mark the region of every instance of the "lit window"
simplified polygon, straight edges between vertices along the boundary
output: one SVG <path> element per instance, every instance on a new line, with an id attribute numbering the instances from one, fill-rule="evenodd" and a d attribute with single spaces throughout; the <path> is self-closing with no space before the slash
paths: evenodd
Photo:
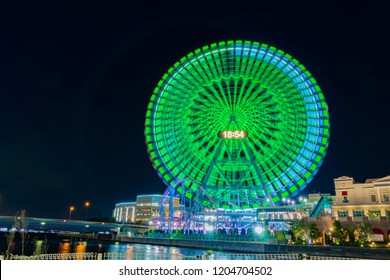
<path id="1" fill-rule="evenodd" d="M 338 216 L 341 217 L 348 217 L 348 211 L 346 210 L 339 210 L 338 212 Z"/>
<path id="2" fill-rule="evenodd" d="M 353 216 L 356 217 L 363 217 L 364 215 L 364 211 L 362 210 L 354 210 L 353 212 Z"/>

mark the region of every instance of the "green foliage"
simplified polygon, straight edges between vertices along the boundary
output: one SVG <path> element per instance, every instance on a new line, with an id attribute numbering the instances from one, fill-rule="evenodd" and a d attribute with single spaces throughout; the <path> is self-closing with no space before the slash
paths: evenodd
<path id="1" fill-rule="evenodd" d="M 334 237 L 337 241 L 338 242 L 343 245 L 345 243 L 348 236 L 348 233 L 346 229 L 341 225 L 340 221 L 336 220 L 333 224 L 333 235 Z"/>
<path id="2" fill-rule="evenodd" d="M 320 233 L 315 223 L 311 223 L 309 227 L 310 227 L 310 236 L 312 239 L 316 239 L 319 238 L 320 234 Z"/>
<path id="3" fill-rule="evenodd" d="M 367 214 L 368 216 L 373 217 L 380 217 L 381 216 L 380 211 L 369 211 Z"/>
<path id="4" fill-rule="evenodd" d="M 369 223 L 362 223 L 358 224 L 355 231 L 355 235 L 357 240 L 360 244 L 364 244 L 367 243 L 371 240 L 373 236 L 372 225 Z"/>
<path id="5" fill-rule="evenodd" d="M 370 242 L 373 236 L 372 225 L 369 223 L 361 223 L 357 225 L 346 225 L 344 228 L 338 220 L 333 223 L 334 232 L 334 236 L 342 246 L 348 239 L 350 245 L 364 245 L 369 242 Z"/>
<path id="6" fill-rule="evenodd" d="M 354 244 L 355 242 L 355 236 L 356 226 L 354 225 L 347 225 L 344 229 L 346 230 L 348 237 L 350 245 Z"/>
<path id="7" fill-rule="evenodd" d="M 307 242 L 309 238 L 316 239 L 320 236 L 320 233 L 315 223 L 308 223 L 307 221 L 303 220 L 294 220 L 291 225 L 291 232 L 293 236 L 293 239 L 299 243 L 301 242 L 305 243 Z"/>

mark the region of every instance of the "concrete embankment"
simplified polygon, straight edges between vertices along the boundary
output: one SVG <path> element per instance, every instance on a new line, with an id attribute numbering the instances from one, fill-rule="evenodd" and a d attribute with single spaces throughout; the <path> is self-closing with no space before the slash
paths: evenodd
<path id="1" fill-rule="evenodd" d="M 376 259 L 390 259 L 390 249 L 380 248 L 368 248 L 352 247 L 330 246 L 292 245 L 278 245 L 255 242 L 248 242 L 238 241 L 232 242 L 224 241 L 202 240 L 191 240 L 164 238 L 134 237 L 120 237 L 119 240 L 123 242 L 147 244 L 168 246 L 185 247 L 218 251 L 227 251 L 239 253 L 253 254 L 266 253 L 299 253 L 311 255 L 327 256 L 353 258 Z"/>

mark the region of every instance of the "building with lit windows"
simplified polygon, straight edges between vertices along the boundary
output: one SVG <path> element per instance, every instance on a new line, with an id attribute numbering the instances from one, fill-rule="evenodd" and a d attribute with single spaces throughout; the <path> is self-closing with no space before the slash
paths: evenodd
<path id="1" fill-rule="evenodd" d="M 357 183 L 353 178 L 344 176 L 334 180 L 335 186 L 335 193 L 336 193 L 333 204 L 334 215 L 340 220 L 346 220 L 350 218 L 354 221 L 363 221 L 365 216 L 372 221 L 380 221 L 381 217 L 390 218 L 390 203 L 389 199 L 390 195 L 390 176 L 377 179 L 368 179 L 363 183 Z"/>
<path id="2" fill-rule="evenodd" d="M 115 206 L 114 213 L 113 211 L 113 216 L 116 222 L 125 223 L 134 223 L 135 221 L 135 209 L 136 203 L 134 202 L 124 202 L 122 203 L 117 203 Z"/>
<path id="3" fill-rule="evenodd" d="M 136 222 L 141 222 L 139 223 L 145 224 L 153 222 L 155 223 L 159 220 L 160 216 L 160 202 L 163 201 L 164 197 L 163 195 L 159 195 L 153 194 L 155 195 L 138 195 L 136 203 Z M 180 207 L 180 202 L 179 198 L 173 198 L 174 216 L 181 216 L 179 211 Z M 169 209 L 169 203 L 167 198 L 164 202 L 165 208 L 164 206 L 165 215 L 167 218 Z"/>
<path id="4" fill-rule="evenodd" d="M 299 197 L 295 200 L 286 200 L 282 206 L 260 208 L 262 209 L 248 209 L 244 211 L 236 211 L 220 209 L 218 213 L 223 216 L 235 227 L 239 229 L 245 229 L 249 226 L 266 224 L 276 230 L 287 230 L 288 223 L 296 219 L 306 219 L 317 224 L 320 232 L 325 233 L 331 232 L 334 220 L 338 220 L 344 225 L 356 225 L 365 221 L 372 225 L 375 239 L 379 241 L 390 241 L 390 176 L 376 179 L 368 179 L 363 183 L 358 183 L 351 177 L 344 176 L 334 179 L 335 195 L 317 193 L 309 194 L 307 198 Z M 138 195 L 135 202 L 117 203 L 113 215 L 117 222 L 128 223 L 138 223 L 151 226 L 153 228 L 159 228 L 163 224 L 167 224 L 169 220 L 169 198 L 163 195 L 156 194 L 152 195 Z M 172 229 L 182 228 L 185 214 L 184 206 L 180 204 L 180 199 L 176 197 L 172 201 L 174 209 L 172 223 Z M 210 212 L 200 213 L 198 220 L 202 222 L 205 229 L 209 223 L 215 224 L 215 210 L 210 210 Z M 164 215 L 160 215 L 160 210 L 164 210 Z M 163 201 L 164 207 L 160 205 Z"/>
<path id="5" fill-rule="evenodd" d="M 333 201 L 332 206 L 334 219 L 338 220 L 344 224 L 355 224 L 363 222 L 367 222 L 371 224 L 373 229 L 375 239 L 379 241 L 389 241 L 390 231 L 390 175 L 382 178 L 368 179 L 363 183 L 355 182 L 354 178 L 345 176 L 342 177 L 334 179 L 335 189 L 335 196 L 331 197 Z"/>
<path id="6" fill-rule="evenodd" d="M 163 200 L 165 207 L 163 207 L 165 213 L 164 217 L 168 217 L 169 213 L 169 202 L 167 198 L 164 202 L 164 195 L 154 194 L 152 195 L 138 195 L 135 202 L 125 202 L 116 204 L 114 209 L 113 216 L 116 222 L 127 223 L 134 223 L 147 224 L 149 225 L 154 224 L 158 224 L 160 217 L 160 211 L 161 209 L 160 204 Z M 173 198 L 174 218 L 180 218 L 181 215 L 179 198 Z"/>

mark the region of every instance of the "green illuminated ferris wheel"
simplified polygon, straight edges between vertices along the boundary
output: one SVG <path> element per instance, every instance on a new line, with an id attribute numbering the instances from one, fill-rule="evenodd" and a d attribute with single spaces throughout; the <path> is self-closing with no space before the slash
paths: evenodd
<path id="1" fill-rule="evenodd" d="M 322 163 L 328 145 L 329 133 L 329 119 L 327 105 L 320 88 L 315 80 L 302 64 L 288 54 L 269 45 L 246 41 L 230 41 L 214 44 L 198 49 L 184 57 L 165 73 L 155 89 L 148 106 L 145 131 L 148 150 L 155 169 L 168 187 L 181 182 L 176 191 L 205 207 L 228 209 L 245 209 L 280 204 L 282 199 L 296 196 L 310 182 Z M 199 196 L 200 185 L 205 195 Z"/>

